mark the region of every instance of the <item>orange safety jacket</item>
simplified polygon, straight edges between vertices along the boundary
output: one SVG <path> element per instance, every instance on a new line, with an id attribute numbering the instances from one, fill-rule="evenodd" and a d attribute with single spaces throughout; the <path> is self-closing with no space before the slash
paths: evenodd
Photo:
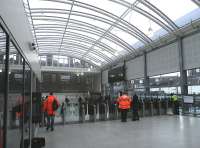
<path id="1" fill-rule="evenodd" d="M 54 99 L 57 101 L 58 107 L 59 105 L 58 99 L 54 96 L 52 95 L 53 96 L 48 96 L 48 97 L 44 104 L 44 109 L 47 113 L 49 115 L 55 115 L 55 111 L 53 110 L 53 106 L 52 106 Z"/>
<path id="2" fill-rule="evenodd" d="M 131 98 L 130 97 L 126 95 L 124 95 L 120 96 L 117 100 L 118 104 L 119 104 L 119 108 L 122 109 L 130 109 L 131 103 Z"/>

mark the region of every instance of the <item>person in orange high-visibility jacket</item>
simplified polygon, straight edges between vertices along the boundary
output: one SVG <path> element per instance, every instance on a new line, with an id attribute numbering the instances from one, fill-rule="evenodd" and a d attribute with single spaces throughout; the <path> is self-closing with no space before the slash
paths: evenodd
<path id="1" fill-rule="evenodd" d="M 46 131 L 47 129 L 47 132 L 50 127 L 52 132 L 54 129 L 54 125 L 55 111 L 53 108 L 53 104 L 54 100 L 57 102 L 57 106 L 59 106 L 59 102 L 57 98 L 54 96 L 52 92 L 51 92 L 46 100 L 44 104 L 44 109 L 47 114 L 47 126 Z"/>
<path id="2" fill-rule="evenodd" d="M 124 92 L 123 95 L 120 96 L 117 100 L 119 108 L 121 112 L 121 120 L 122 122 L 126 122 L 127 120 L 127 113 L 130 108 L 131 104 L 131 99 L 128 95 L 127 92 Z"/>

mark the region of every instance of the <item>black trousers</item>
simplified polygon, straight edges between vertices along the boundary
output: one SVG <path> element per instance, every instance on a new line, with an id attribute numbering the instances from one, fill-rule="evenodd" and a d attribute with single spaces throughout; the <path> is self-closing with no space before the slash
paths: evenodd
<path id="1" fill-rule="evenodd" d="M 122 122 L 126 122 L 127 120 L 127 115 L 128 109 L 121 109 L 121 120 Z"/>
<path id="2" fill-rule="evenodd" d="M 173 111 L 175 115 L 179 115 L 179 102 L 178 101 L 174 101 L 174 106 Z"/>
<path id="3" fill-rule="evenodd" d="M 137 109 L 133 109 L 132 116 L 132 120 L 134 121 L 139 120 L 139 116 L 138 111 Z"/>

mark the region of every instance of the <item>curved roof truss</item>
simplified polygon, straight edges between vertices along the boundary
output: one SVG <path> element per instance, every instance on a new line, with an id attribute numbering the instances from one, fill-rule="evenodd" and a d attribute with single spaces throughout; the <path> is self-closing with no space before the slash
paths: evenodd
<path id="1" fill-rule="evenodd" d="M 41 55 L 48 54 L 65 55 L 78 58 L 99 66 L 103 66 L 109 64 L 122 57 L 128 54 L 136 56 L 138 55 L 138 49 L 142 46 L 151 46 L 151 44 L 156 39 L 148 33 L 152 30 L 151 26 L 159 28 L 169 34 L 173 34 L 176 36 L 175 32 L 180 28 L 173 19 L 163 12 L 158 4 L 153 0 L 101 0 L 102 3 L 110 4 L 110 10 L 105 8 L 106 6 L 97 1 L 85 0 L 24 0 L 24 5 L 31 27 L 38 51 Z M 147 25 L 141 23 L 141 26 L 136 23 L 130 21 L 129 18 L 132 12 L 136 18 L 135 22 L 140 21 L 147 24 Z M 195 0 L 191 0 L 190 2 L 199 6 L 199 2 Z M 116 5 L 120 9 L 113 9 Z M 137 20 L 138 16 L 142 17 L 138 20 Z M 159 33 L 156 29 L 154 33 Z"/>

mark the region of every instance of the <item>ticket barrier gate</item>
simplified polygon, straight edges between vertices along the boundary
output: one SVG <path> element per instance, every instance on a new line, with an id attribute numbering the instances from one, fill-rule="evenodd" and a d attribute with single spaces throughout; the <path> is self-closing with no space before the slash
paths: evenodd
<path id="1" fill-rule="evenodd" d="M 151 101 L 153 105 L 153 110 L 152 108 L 153 111 L 152 116 L 155 115 L 160 115 L 160 104 L 159 106 L 160 103 L 158 99 L 152 99 Z"/>
<path id="2" fill-rule="evenodd" d="M 96 105 L 92 104 L 89 104 L 88 112 L 89 116 L 89 121 L 91 122 L 95 122 L 96 120 Z"/>
<path id="3" fill-rule="evenodd" d="M 107 107 L 105 103 L 100 103 L 99 106 L 99 119 L 100 121 L 104 121 L 107 120 Z"/>
<path id="4" fill-rule="evenodd" d="M 119 118 L 117 118 L 118 110 L 117 105 L 113 104 L 109 104 L 111 105 L 108 105 L 109 116 L 109 120 L 115 120 Z"/>
<path id="5" fill-rule="evenodd" d="M 85 109 L 85 104 L 79 104 L 79 109 L 80 107 L 79 114 L 79 122 L 84 123 L 85 121 L 86 110 Z"/>
<path id="6" fill-rule="evenodd" d="M 144 117 L 145 115 L 145 107 L 143 99 L 139 99 L 138 113 L 140 117 Z"/>
<path id="7" fill-rule="evenodd" d="M 142 100 L 144 101 L 144 105 L 145 109 L 144 110 L 144 116 L 153 116 L 153 105 L 151 100 L 144 99 L 146 100 Z"/>
<path id="8" fill-rule="evenodd" d="M 168 100 L 167 99 L 164 99 L 160 100 L 160 107 L 161 107 L 160 111 L 160 115 L 167 115 L 168 105 Z"/>
<path id="9" fill-rule="evenodd" d="M 63 121 L 64 119 L 64 122 L 75 122 L 80 120 L 79 117 L 80 107 L 78 103 L 69 103 L 71 104 L 67 104 L 65 113 L 64 117 Z"/>
<path id="10" fill-rule="evenodd" d="M 200 114 L 200 97 L 195 97 L 194 100 L 194 116 L 199 116 Z"/>

